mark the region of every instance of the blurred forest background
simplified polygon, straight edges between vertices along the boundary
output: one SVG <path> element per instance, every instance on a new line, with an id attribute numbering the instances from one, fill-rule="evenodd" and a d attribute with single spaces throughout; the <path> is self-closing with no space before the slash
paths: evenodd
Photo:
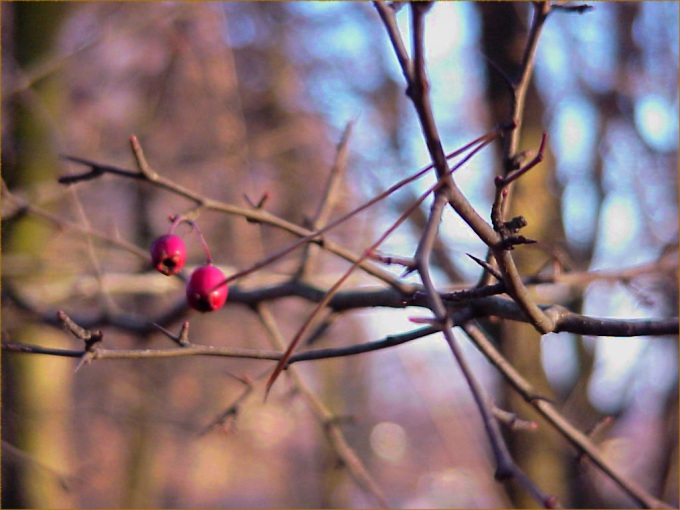
<path id="1" fill-rule="evenodd" d="M 191 203 L 149 185 L 111 176 L 69 187 L 57 185 L 57 177 L 84 170 L 58 157 L 67 154 L 134 169 L 128 136 L 137 135 L 152 167 L 164 176 L 209 197 L 246 207 L 269 191 L 266 210 L 303 226 L 316 212 L 344 129 L 352 121 L 346 169 L 332 217 L 337 217 L 427 164 L 429 157 L 384 27 L 371 3 L 235 3 L 2 2 L 2 340 L 66 349 L 83 347 L 54 323 L 58 308 L 77 318 L 100 318 L 107 348 L 136 349 L 172 347 L 162 332 L 140 334 L 114 325 L 117 315 L 132 313 L 151 319 L 183 302 L 183 282 L 151 272 L 148 259 L 84 233 L 96 232 L 137 245 L 142 255 L 155 237 L 167 232 L 169 214 L 187 211 Z M 272 362 L 209 357 L 96 361 L 75 372 L 76 359 L 2 352 L 2 506 L 19 508 L 368 507 L 377 505 L 348 475 L 308 402 L 285 373 L 264 404 L 261 377 L 273 368 Z M 610 271 L 611 278 L 578 278 L 536 288 L 541 298 L 596 317 L 660 318 L 677 316 L 678 168 L 678 2 L 619 2 L 598 4 L 584 14 L 554 10 L 540 38 L 534 79 L 528 95 L 522 149 L 535 149 L 544 130 L 551 136 L 547 159 L 517 183 L 512 210 L 528 219 L 525 235 L 541 243 L 514 251 L 521 274 L 530 276 L 558 263 L 568 272 Z M 357 356 L 295 364 L 307 388 L 338 418 L 347 439 L 395 508 L 536 506 L 521 489 L 493 481 L 494 466 L 475 405 L 444 342 L 436 335 L 390 349 Z M 662 500 L 677 506 L 677 337 L 610 338 L 551 333 L 541 338 L 527 324 L 487 322 L 506 356 L 583 431 L 614 417 L 593 439 L 621 470 Z M 530 3 L 436 3 L 426 19 L 426 45 L 435 114 L 448 153 L 509 118 L 509 102 L 499 69 L 511 74 L 518 68 L 531 14 Z M 508 434 L 516 460 L 547 492 L 558 495 L 565 507 L 630 507 L 634 503 L 539 419 L 540 430 Z M 293 242 L 292 235 L 233 216 L 204 211 L 198 220 L 216 261 L 229 274 Z M 228 302 L 223 310 L 206 316 L 182 308 L 164 327 L 174 332 L 189 319 L 193 341 L 205 345 L 273 349 L 261 324 L 246 306 Z M 474 285 L 481 270 L 465 253 L 484 258 L 487 247 L 449 210 L 442 225 L 434 276 L 440 286 Z M 366 309 L 336 319 L 313 347 L 356 344 L 415 329 L 407 317 L 427 316 L 427 310 Z M 418 194 L 435 181 L 431 175 L 329 233 L 330 237 L 358 254 L 389 226 Z M 493 199 L 493 177 L 500 170 L 499 147 L 490 147 L 455 174 L 459 186 L 486 219 Z M 461 334 L 466 354 L 488 390 L 507 408 L 526 420 L 536 418 Z M 269 306 L 287 342 L 313 307 L 299 298 L 273 300 Z M 391 255 L 411 257 L 429 204 L 425 204 L 380 250 Z M 303 278 L 324 289 L 348 267 L 345 262 L 320 250 Z M 301 255 L 296 253 L 237 284 L 244 289 L 286 279 Z M 243 376 L 256 380 L 255 390 L 242 399 L 238 414 L 215 428 L 209 425 L 244 394 Z M 190 264 L 200 264 L 202 253 L 198 243 L 188 242 Z M 351 286 L 379 284 L 366 274 L 355 273 Z M 408 8 L 397 15 L 408 32 Z"/>

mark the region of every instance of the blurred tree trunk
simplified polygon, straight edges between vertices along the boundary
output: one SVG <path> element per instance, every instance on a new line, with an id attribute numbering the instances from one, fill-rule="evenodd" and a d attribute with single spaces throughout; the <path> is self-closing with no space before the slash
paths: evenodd
<path id="1" fill-rule="evenodd" d="M 20 508 L 73 507 L 72 498 L 62 485 L 72 468 L 69 463 L 71 422 L 72 362 L 56 359 L 31 359 L 19 356 L 2 356 L 2 402 L 17 411 L 8 416 L 3 415 L 3 441 L 27 455 L 3 455 L 2 506 Z M 10 188 L 16 188 L 28 193 L 55 179 L 56 160 L 52 156 L 60 151 L 46 149 L 54 144 L 54 135 L 50 121 L 59 118 L 63 97 L 62 88 L 57 80 L 46 79 L 7 100 L 3 112 L 3 177 Z M 50 55 L 65 9 L 55 3 L 15 3 L 2 5 L 3 37 L 3 54 L 12 56 L 18 68 L 6 73 L 11 63 L 2 71 L 19 80 L 20 73 L 41 62 Z M 34 218 L 21 215 L 3 224 L 3 256 L 17 255 L 33 259 L 40 268 L 40 260 L 46 256 L 45 247 L 54 228 Z M 63 334 L 50 327 L 35 325 L 23 325 L 3 331 L 14 341 L 54 346 L 63 345 Z M 30 280 L 32 274 L 17 276 L 19 282 Z"/>
<path id="2" fill-rule="evenodd" d="M 558 497 L 563 505 L 569 506 L 565 459 L 565 448 L 559 448 L 564 444 L 552 427 L 547 427 L 537 413 L 515 392 L 509 389 L 502 402 L 510 411 L 515 412 L 523 419 L 535 420 L 541 425 L 536 432 L 510 432 L 507 437 L 515 461 L 545 492 Z M 529 224 L 522 231 L 523 236 L 540 241 L 547 250 L 564 239 L 559 200 L 554 191 L 554 164 L 549 150 L 543 162 L 515 182 L 507 220 L 521 214 Z M 511 78 L 517 75 L 526 41 L 529 4 L 519 7 L 513 3 L 482 3 L 478 5 L 481 13 L 483 29 L 482 41 L 484 54 Z M 504 320 L 499 331 L 501 349 L 513 366 L 528 379 L 538 392 L 548 398 L 554 398 L 541 362 L 541 336 L 531 325 Z M 535 86 L 531 84 L 528 90 L 519 149 L 536 151 L 544 129 L 542 121 L 543 107 Z M 492 124 L 511 119 L 510 99 L 507 87 L 498 71 L 489 67 L 487 92 Z M 526 275 L 537 272 L 547 260 L 546 253 L 532 246 L 523 246 L 515 249 L 513 255 L 520 273 Z M 513 484 L 508 484 L 510 495 L 517 508 L 531 508 L 540 505 L 530 495 Z"/>

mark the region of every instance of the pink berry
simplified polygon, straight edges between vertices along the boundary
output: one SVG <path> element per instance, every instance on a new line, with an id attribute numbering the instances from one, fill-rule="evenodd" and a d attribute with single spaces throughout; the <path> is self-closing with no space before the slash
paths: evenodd
<path id="1" fill-rule="evenodd" d="M 156 270 L 168 276 L 176 274 L 182 269 L 186 261 L 186 248 L 184 242 L 181 237 L 173 234 L 158 237 L 151 246 L 151 253 L 152 263 Z"/>
<path id="2" fill-rule="evenodd" d="M 222 307 L 226 301 L 228 294 L 228 284 L 218 285 L 226 279 L 221 270 L 210 264 L 197 268 L 192 274 L 186 289 L 186 293 L 188 304 L 193 308 L 199 311 L 204 312 L 214 311 Z"/>

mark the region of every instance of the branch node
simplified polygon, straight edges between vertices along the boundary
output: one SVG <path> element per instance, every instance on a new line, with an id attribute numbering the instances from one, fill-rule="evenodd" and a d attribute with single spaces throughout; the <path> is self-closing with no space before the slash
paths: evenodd
<path id="1" fill-rule="evenodd" d="M 103 338 L 103 332 L 99 330 L 93 332 L 80 326 L 67 315 L 62 309 L 57 312 L 57 318 L 71 334 L 84 342 L 85 346 L 84 352 L 74 370 L 75 373 L 86 364 L 89 364 L 92 360 L 96 358 L 97 352 L 97 344 L 101 342 Z"/>
<path id="2" fill-rule="evenodd" d="M 504 238 L 500 243 L 500 248 L 503 250 L 513 250 L 515 245 L 532 244 L 536 244 L 538 241 L 531 239 L 525 237 L 521 235 L 511 235 Z"/>
<path id="3" fill-rule="evenodd" d="M 541 139 L 540 145 L 535 157 L 526 164 L 522 166 L 523 159 L 528 155 L 527 151 L 519 153 L 511 158 L 509 167 L 510 171 L 504 176 L 498 176 L 494 181 L 497 187 L 504 187 L 520 177 L 543 160 L 548 137 L 547 133 L 544 132 Z"/>
<path id="4" fill-rule="evenodd" d="M 97 343 L 101 342 L 103 338 L 103 334 L 100 330 L 93 332 L 82 327 L 73 321 L 62 309 L 57 312 L 57 317 L 64 326 L 66 330 L 85 343 L 86 351 L 92 351 Z"/>
<path id="5" fill-rule="evenodd" d="M 527 221 L 522 215 L 514 217 L 509 221 L 505 222 L 504 221 L 504 225 L 507 230 L 512 233 L 515 234 L 524 227 L 528 225 Z"/>

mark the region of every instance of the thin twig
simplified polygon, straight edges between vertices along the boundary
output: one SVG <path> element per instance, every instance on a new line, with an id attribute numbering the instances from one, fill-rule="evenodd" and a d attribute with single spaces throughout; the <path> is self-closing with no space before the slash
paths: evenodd
<path id="1" fill-rule="evenodd" d="M 527 380 L 517 371 L 510 364 L 498 351 L 480 327 L 472 322 L 462 324 L 462 328 L 477 347 L 485 356 L 500 372 L 519 394 L 541 414 L 557 430 L 580 451 L 584 452 L 604 473 L 640 504 L 647 508 L 670 508 L 670 506 L 652 496 L 632 481 L 627 479 L 614 468 L 605 457 L 600 454 L 587 436 L 572 425 L 557 411 L 552 403 L 541 397 Z"/>
<path id="2" fill-rule="evenodd" d="M 143 259 L 148 260 L 148 251 L 144 250 L 129 242 L 109 236 L 82 226 L 79 224 L 67 221 L 56 215 L 48 211 L 30 203 L 26 200 L 10 192 L 3 180 L 2 183 L 2 198 L 13 203 L 13 204 L 24 212 L 48 221 L 62 230 L 67 230 L 79 233 L 123 249 Z"/>
<path id="3" fill-rule="evenodd" d="M 74 370 L 76 373 L 80 368 L 89 363 L 96 357 L 98 349 L 98 344 L 103 340 L 103 333 L 100 331 L 91 331 L 80 326 L 67 315 L 63 310 L 57 311 L 57 318 L 72 335 L 84 342 L 85 348 Z"/>
<path id="4" fill-rule="evenodd" d="M 95 359 L 99 360 L 114 359 L 153 359 L 171 357 L 210 356 L 272 361 L 276 361 L 282 358 L 283 352 L 249 349 L 221 348 L 190 343 L 181 348 L 167 349 L 126 350 L 98 348 Z M 423 327 L 409 332 L 387 336 L 382 339 L 344 347 L 317 349 L 295 353 L 288 362 L 289 366 L 298 362 L 320 360 L 357 355 L 393 347 L 430 335 L 438 331 L 436 327 Z M 76 358 L 81 357 L 86 351 L 53 348 L 6 341 L 2 345 L 2 349 L 8 352 Z"/>
<path id="5" fill-rule="evenodd" d="M 505 176 L 499 175 L 493 180 L 496 187 L 495 196 L 491 212 L 492 223 L 496 231 L 504 238 L 509 234 L 505 226 L 504 216 L 509 198 L 509 185 L 514 181 L 543 160 L 546 147 L 547 137 L 547 133 L 543 133 L 540 145 L 536 155 L 532 160 L 520 168 L 511 171 Z"/>
<path id="6" fill-rule="evenodd" d="M 302 237 L 297 241 L 247 268 L 228 276 L 224 281 L 219 283 L 216 287 L 229 283 L 261 269 L 291 252 L 300 246 L 308 242 L 317 242 L 326 248 L 328 244 L 327 239 L 318 237 L 362 211 L 387 197 L 402 187 L 425 175 L 425 173 L 434 167 L 430 164 L 416 173 L 400 181 L 389 188 L 353 210 L 311 233 Z M 462 166 L 479 151 L 494 140 L 502 131 L 502 126 L 490 132 L 481 136 L 459 149 L 444 157 L 449 159 L 470 150 L 469 154 L 447 171 L 444 178 L 450 178 L 450 174 Z M 402 282 L 391 279 L 386 281 L 406 295 L 415 290 Z M 358 259 L 345 258 L 367 270 L 363 263 L 368 258 L 365 254 Z M 430 190 L 439 185 L 437 182 Z M 367 267 L 376 267 L 370 265 Z"/>
<path id="7" fill-rule="evenodd" d="M 231 348 L 223 348 L 205 345 L 192 344 L 186 347 L 167 349 L 98 349 L 91 360 L 116 359 L 152 359 L 197 356 L 210 356 L 262 360 L 278 360 L 282 357 L 280 352 L 253 349 Z M 80 357 L 87 351 L 50 348 L 13 342 L 2 342 L 2 349 L 9 352 L 39 354 L 75 358 Z"/>
<path id="8" fill-rule="evenodd" d="M 232 275 L 218 285 L 223 285 L 260 269 L 278 260 L 303 244 L 310 242 L 318 244 L 328 251 L 352 263 L 356 262 L 358 256 L 334 242 L 320 236 L 321 235 L 395 192 L 395 191 L 425 175 L 433 166 L 429 165 L 414 174 L 400 181 L 384 192 L 318 230 L 314 232 L 284 220 L 260 208 L 246 209 L 205 197 L 158 175 L 150 182 L 155 186 L 192 201 L 199 207 L 228 214 L 239 215 L 252 222 L 266 224 L 279 228 L 300 237 L 298 241 L 248 268 Z M 86 159 L 68 156 L 64 158 L 92 167 L 90 172 L 76 176 L 65 176 L 66 181 L 71 184 L 110 173 L 124 177 L 147 180 L 145 174 L 108 165 L 103 165 Z M 367 273 L 383 281 L 407 294 L 413 291 L 410 286 L 398 280 L 390 273 L 375 265 L 362 260 L 359 266 Z M 480 144 L 486 144 L 500 134 L 503 128 L 501 127 L 481 136 L 445 157 L 449 160 Z"/>
<path id="9" fill-rule="evenodd" d="M 406 83 L 409 84 L 413 81 L 413 67 L 406 48 L 397 25 L 395 11 L 385 4 L 384 2 L 376 1 L 374 5 L 384 24 L 403 73 Z"/>
<path id="10" fill-rule="evenodd" d="M 373 498 L 379 507 L 388 508 L 387 500 L 383 492 L 355 451 L 350 445 L 344 435 L 335 416 L 312 391 L 294 368 L 288 371 L 293 383 L 305 400 L 323 429 L 332 447 L 358 486 Z M 273 315 L 266 304 L 262 303 L 256 308 L 256 312 L 267 333 L 274 348 L 281 349 L 285 346 L 284 338 Z"/>
<path id="11" fill-rule="evenodd" d="M 498 422 L 493 413 L 489 398 L 468 363 L 454 337 L 452 331 L 453 323 L 432 281 L 429 269 L 429 258 L 443 210 L 448 201 L 445 192 L 441 191 L 436 194 L 431 210 L 429 220 L 423 232 L 414 258 L 434 316 L 462 372 L 478 408 L 496 460 L 496 469 L 495 478 L 498 480 L 515 479 L 533 495 L 538 501 L 545 502 L 554 500 L 553 496 L 546 495 L 530 478 L 526 476 L 513 460 L 500 430 Z"/>
<path id="12" fill-rule="evenodd" d="M 299 329 L 286 351 L 283 358 L 278 362 L 267 384 L 265 399 L 277 377 L 285 367 L 294 350 L 320 313 L 323 308 L 327 306 L 340 287 L 363 261 L 369 258 L 375 251 L 408 217 L 429 195 L 448 183 L 451 178 L 451 174 L 464 164 L 482 148 L 493 140 L 494 136 L 487 136 L 485 140 L 476 147 L 464 158 L 444 174 L 441 178 L 408 207 L 392 225 L 371 245 L 365 250 L 363 255 L 359 258 L 327 292 L 323 299 L 319 302 L 310 315 Z"/>
<path id="13" fill-rule="evenodd" d="M 547 1 L 532 2 L 533 12 L 533 16 L 529 32 L 528 38 L 521 61 L 519 77 L 515 87 L 513 99 L 513 118 L 517 124 L 517 129 L 508 136 L 508 145 L 506 146 L 504 156 L 508 165 L 505 170 L 506 176 L 512 169 L 512 163 L 518 150 L 519 139 L 523 123 L 525 102 L 534 67 L 536 51 L 538 46 L 538 42 L 544 25 L 550 11 L 550 3 Z"/>
<path id="14" fill-rule="evenodd" d="M 221 427 L 226 428 L 227 423 L 233 424 L 243 403 L 248 399 L 253 392 L 254 388 L 253 382 L 247 377 L 239 377 L 231 376 L 246 386 L 241 394 L 223 411 L 216 416 L 211 422 L 198 432 L 197 436 L 201 437 L 206 435 L 217 427 Z"/>
<path id="15" fill-rule="evenodd" d="M 57 179 L 60 184 L 71 185 L 82 181 L 86 181 L 96 179 L 108 173 L 109 174 L 136 179 L 146 179 L 143 173 L 120 168 L 115 166 L 99 164 L 83 158 L 66 155 L 61 158 L 90 167 L 90 171 L 81 174 L 67 175 L 61 176 Z"/>
<path id="16" fill-rule="evenodd" d="M 542 305 L 541 309 L 555 321 L 555 332 L 569 332 L 583 335 L 617 337 L 660 335 L 678 335 L 678 317 L 662 319 L 607 319 L 578 314 L 560 305 Z M 441 292 L 440 295 L 454 313 L 464 313 L 474 318 L 495 317 L 521 322 L 528 322 L 526 316 L 514 301 L 496 296 L 506 291 L 503 283 L 483 288 L 472 288 L 449 292 Z M 329 309 L 338 312 L 370 307 L 403 308 L 407 306 L 426 307 L 427 303 L 423 292 L 419 290 L 408 296 L 389 288 L 365 289 L 359 288 L 336 293 L 327 304 Z M 97 316 L 78 317 L 76 322 L 89 328 L 111 326 L 130 332 L 147 335 L 157 330 L 156 324 L 162 325 L 174 323 L 187 309 L 186 300 L 180 299 L 175 306 L 151 319 L 130 313 L 101 314 Z M 328 291 L 306 283 L 291 281 L 247 290 L 235 286 L 230 289 L 230 302 L 253 306 L 260 302 L 292 297 L 298 297 L 314 303 L 320 303 Z M 42 322 L 53 325 L 60 325 L 52 309 L 38 306 L 21 296 L 9 283 L 3 287 L 3 298 L 10 300 L 18 307 L 38 317 Z"/>
<path id="17" fill-rule="evenodd" d="M 280 374 L 285 368 L 294 350 L 301 340 L 304 335 L 308 332 L 312 324 L 323 308 L 327 306 L 334 295 L 364 259 L 368 259 L 373 252 L 406 220 L 410 213 L 422 203 L 432 191 L 440 186 L 443 181 L 439 181 L 424 193 L 405 211 L 399 217 L 376 241 L 365 250 L 363 255 L 341 276 L 327 292 L 323 299 L 318 303 L 312 312 L 301 326 L 286 350 L 283 358 L 279 361 L 267 383 L 266 392 L 268 394 L 273 384 Z"/>
<path id="18" fill-rule="evenodd" d="M 172 349 L 123 350 L 98 348 L 93 359 L 149 359 L 170 357 L 211 356 L 277 361 L 283 357 L 283 353 L 253 349 L 223 348 L 192 343 L 187 340 L 183 347 Z M 427 336 L 439 331 L 439 327 L 427 326 L 409 332 L 387 336 L 383 339 L 345 347 L 310 350 L 293 354 L 288 361 L 288 365 L 303 361 L 317 360 L 356 355 L 389 348 Z M 582 317 L 578 319 L 565 319 L 566 323 L 577 322 L 583 325 L 587 323 L 588 331 L 603 327 L 602 335 L 614 336 L 610 333 L 617 333 L 621 336 L 678 334 L 678 318 L 665 321 L 639 321 L 635 322 L 587 318 Z M 479 307 L 467 307 L 452 313 L 451 318 L 454 324 L 463 323 L 472 319 L 492 316 L 513 320 L 520 320 L 522 316 L 520 311 L 512 301 L 496 299 L 492 301 L 486 301 Z M 86 350 L 75 350 L 51 348 L 8 341 L 3 341 L 2 349 L 8 352 L 79 358 L 85 354 Z M 565 327 L 562 331 L 584 334 L 581 329 Z M 480 311 L 489 309 L 493 311 L 490 316 L 488 312 Z M 252 305 L 257 306 L 258 300 Z"/>
<path id="19" fill-rule="evenodd" d="M 131 147 L 139 172 L 143 174 L 146 180 L 153 182 L 158 178 L 158 174 L 151 168 L 147 161 L 140 143 L 135 135 L 131 135 L 129 139 Z"/>
<path id="20" fill-rule="evenodd" d="M 544 152 L 546 148 L 548 135 L 547 133 L 543 133 L 538 151 L 536 155 L 532 160 L 516 170 L 511 171 L 506 176 L 497 176 L 496 182 L 499 187 L 503 187 L 508 185 L 524 174 L 543 160 L 544 156 Z"/>
<path id="21" fill-rule="evenodd" d="M 526 46 L 522 58 L 518 80 L 513 83 L 511 98 L 512 106 L 512 113 L 516 128 L 506 136 L 503 151 L 503 159 L 504 163 L 503 174 L 507 177 L 516 167 L 519 139 L 523 122 L 525 101 L 534 67 L 535 57 L 539 37 L 550 10 L 550 4 L 546 2 L 535 2 L 533 4 L 534 13 Z M 554 327 L 549 318 L 545 316 L 533 301 L 523 284 L 509 250 L 510 246 L 499 242 L 487 245 L 491 248 L 486 261 L 493 254 L 508 287 L 508 292 L 517 302 L 529 319 L 532 324 L 540 333 L 544 334 L 552 331 Z M 498 230 L 504 222 L 505 213 L 508 209 L 510 201 L 509 189 L 505 188 L 498 191 L 492 210 L 492 216 L 494 227 Z M 489 284 L 487 273 L 480 279 L 479 286 Z"/>
<path id="22" fill-rule="evenodd" d="M 339 200 L 340 185 L 342 177 L 345 175 L 348 156 L 348 145 L 353 126 L 353 122 L 349 122 L 342 134 L 336 150 L 335 158 L 327 179 L 324 191 L 315 214 L 308 225 L 311 230 L 317 230 L 318 228 L 327 224 L 331 213 L 333 209 Z M 304 278 L 309 269 L 311 262 L 313 244 L 305 244 L 300 264 L 295 276 L 297 278 Z"/>

